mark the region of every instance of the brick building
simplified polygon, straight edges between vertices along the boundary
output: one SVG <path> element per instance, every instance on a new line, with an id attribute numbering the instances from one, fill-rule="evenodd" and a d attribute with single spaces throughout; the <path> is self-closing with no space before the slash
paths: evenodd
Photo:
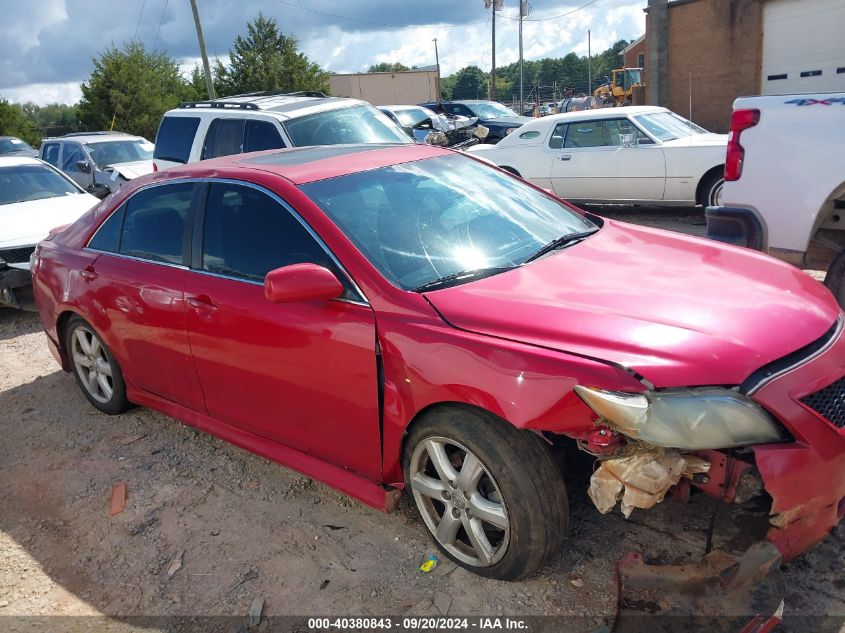
<path id="1" fill-rule="evenodd" d="M 623 51 L 626 66 L 644 67 L 648 102 L 663 105 L 685 116 L 691 113 L 693 121 L 713 131 L 727 131 L 734 98 L 745 95 L 835 91 L 845 91 L 845 39 L 840 32 L 845 19 L 845 0 L 650 0 L 646 13 L 646 34 Z"/>

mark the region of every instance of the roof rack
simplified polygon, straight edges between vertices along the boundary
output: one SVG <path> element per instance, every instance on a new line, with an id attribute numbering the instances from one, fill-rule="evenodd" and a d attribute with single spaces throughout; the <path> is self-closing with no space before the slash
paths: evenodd
<path id="1" fill-rule="evenodd" d="M 257 105 L 253 103 L 244 103 L 217 101 L 198 101 L 194 102 L 183 102 L 178 107 L 179 109 L 202 108 L 231 109 L 258 110 L 259 109 Z"/>
<path id="2" fill-rule="evenodd" d="M 314 91 L 304 90 L 302 91 L 260 91 L 238 94 L 227 98 L 250 97 L 288 96 L 297 97 L 327 98 L 327 95 L 320 91 Z"/>
<path id="3" fill-rule="evenodd" d="M 244 93 L 230 96 L 219 99 L 189 102 L 184 102 L 178 106 L 180 109 L 201 108 L 233 109 L 254 110 L 262 109 L 256 103 L 231 101 L 231 99 L 281 96 L 298 97 L 327 98 L 327 95 L 320 91 L 296 91 L 292 92 L 278 91 L 255 91 L 257 92 Z"/>

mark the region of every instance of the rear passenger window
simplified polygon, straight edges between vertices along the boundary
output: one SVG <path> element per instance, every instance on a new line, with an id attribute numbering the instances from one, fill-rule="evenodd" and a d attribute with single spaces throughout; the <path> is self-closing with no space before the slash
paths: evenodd
<path id="1" fill-rule="evenodd" d="M 119 246 L 124 214 L 126 205 L 124 204 L 118 209 L 103 223 L 89 242 L 88 247 L 96 250 L 117 253 L 119 250 Z"/>
<path id="2" fill-rule="evenodd" d="M 251 188 L 232 184 L 212 183 L 209 188 L 204 221 L 202 267 L 205 271 L 261 282 L 268 271 L 291 264 L 309 262 L 319 264 L 334 270 L 336 266 L 322 247 L 298 220 L 287 209 L 265 193 Z"/>
<path id="3" fill-rule="evenodd" d="M 549 141 L 549 147 L 553 149 L 562 149 L 568 124 L 562 123 L 556 125 Z"/>
<path id="4" fill-rule="evenodd" d="M 243 145 L 243 152 L 261 151 L 265 150 L 283 148 L 285 145 L 276 126 L 269 122 L 257 120 L 246 120 Z"/>
<path id="5" fill-rule="evenodd" d="M 218 118 L 212 121 L 206 134 L 201 157 L 202 160 L 223 156 L 233 155 L 242 153 L 243 149 L 244 119 Z"/>
<path id="6" fill-rule="evenodd" d="M 155 144 L 154 159 L 183 163 L 188 162 L 195 135 L 201 120 L 197 117 L 172 116 L 163 118 L 157 133 Z"/>
<path id="7" fill-rule="evenodd" d="M 56 143 L 50 143 L 44 145 L 42 152 L 42 159 L 46 162 L 58 168 L 59 164 L 59 145 Z"/>
<path id="8" fill-rule="evenodd" d="M 136 257 L 175 264 L 182 264 L 183 238 L 194 186 L 193 182 L 156 186 L 139 192 L 127 201 L 120 243 L 120 253 Z"/>

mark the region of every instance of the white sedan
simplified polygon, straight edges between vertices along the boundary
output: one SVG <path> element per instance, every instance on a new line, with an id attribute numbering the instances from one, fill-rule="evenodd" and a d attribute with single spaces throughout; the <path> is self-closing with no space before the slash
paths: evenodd
<path id="1" fill-rule="evenodd" d="M 553 190 L 556 195 L 572 201 L 717 206 L 721 203 L 727 136 L 711 133 L 665 108 L 649 106 L 634 106 L 572 112 L 544 117 L 524 125 L 494 145 L 475 145 L 468 150 L 541 187 Z"/>
<path id="2" fill-rule="evenodd" d="M 5 306 L 33 309 L 30 270 L 30 258 L 38 242 L 47 237 L 51 229 L 74 222 L 81 215 L 99 202 L 97 198 L 87 193 L 66 175 L 41 160 L 27 157 L 0 157 L 0 307 Z"/>

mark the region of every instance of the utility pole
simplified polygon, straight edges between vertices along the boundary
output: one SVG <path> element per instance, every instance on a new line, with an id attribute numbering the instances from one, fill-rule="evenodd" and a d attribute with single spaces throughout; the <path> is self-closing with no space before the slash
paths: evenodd
<path id="1" fill-rule="evenodd" d="M 495 15 L 497 10 L 501 10 L 503 5 L 503 0 L 484 0 L 485 9 L 492 8 L 492 41 L 491 68 L 490 83 L 488 97 L 491 101 L 496 99 L 496 63 L 495 54 L 496 50 L 495 21 Z"/>
<path id="2" fill-rule="evenodd" d="M 439 103 L 442 99 L 441 88 L 441 77 L 439 60 L 438 45 L 437 47 L 438 38 L 433 38 L 435 50 L 436 63 L 437 73 L 437 100 Z"/>
<path id="3" fill-rule="evenodd" d="M 196 28 L 201 56 L 202 58 L 209 99 L 216 99 L 206 47 L 196 0 L 190 0 L 192 10 Z"/>
<path id="4" fill-rule="evenodd" d="M 520 106 L 519 115 L 524 114 L 524 93 L 523 56 L 523 20 L 528 14 L 528 0 L 520 0 L 519 19 L 519 84 Z"/>
<path id="5" fill-rule="evenodd" d="M 588 28 L 588 84 L 587 95 L 591 97 L 593 93 L 592 84 L 592 79 L 591 56 L 591 32 Z"/>
<path id="6" fill-rule="evenodd" d="M 496 0 L 493 0 L 492 9 L 492 55 L 491 53 L 492 61 L 490 91 L 490 100 L 496 100 L 496 61 L 495 57 L 496 49 L 495 24 L 496 4 Z"/>

